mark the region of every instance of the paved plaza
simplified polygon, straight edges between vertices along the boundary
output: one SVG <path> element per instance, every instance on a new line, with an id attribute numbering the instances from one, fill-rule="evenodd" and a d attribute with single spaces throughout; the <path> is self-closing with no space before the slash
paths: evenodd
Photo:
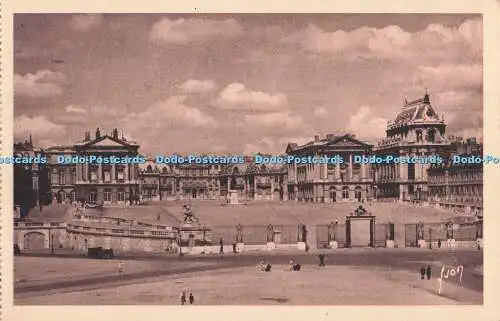
<path id="1" fill-rule="evenodd" d="M 72 305 L 76 304 L 91 305 L 141 304 L 148 305 L 162 304 L 169 305 L 178 305 L 181 291 L 192 291 L 197 298 L 196 304 L 209 305 L 295 304 L 304 305 L 374 305 L 482 304 L 482 275 L 478 272 L 482 267 L 482 251 L 465 251 L 401 249 L 346 249 L 325 252 L 327 266 L 319 268 L 317 254 L 295 253 L 230 254 L 180 258 L 173 256 L 151 255 L 130 255 L 122 258 L 124 269 L 123 275 L 118 275 L 117 266 L 118 260 L 93 260 L 85 258 L 69 257 L 62 253 L 53 257 L 49 254 L 34 254 L 15 258 L 15 303 L 22 305 Z M 458 264 L 464 265 L 464 281 L 461 287 L 450 284 L 445 285 L 442 295 L 437 295 L 437 278 L 441 264 Z M 419 280 L 418 271 L 422 265 L 431 265 L 434 271 L 431 280 Z M 261 272 L 255 267 L 261 258 L 273 265 L 272 272 Z M 291 257 L 302 264 L 302 271 L 291 272 L 286 264 Z"/>

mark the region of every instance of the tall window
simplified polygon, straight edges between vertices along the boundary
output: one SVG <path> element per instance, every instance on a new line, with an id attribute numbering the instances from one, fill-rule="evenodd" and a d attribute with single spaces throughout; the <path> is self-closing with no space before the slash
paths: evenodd
<path id="1" fill-rule="evenodd" d="M 116 179 L 120 181 L 125 179 L 125 167 L 122 165 L 117 165 L 115 171 L 116 169 Z"/>
<path id="2" fill-rule="evenodd" d="M 93 182 L 97 182 L 98 180 L 98 166 L 93 165 L 89 167 L 90 175 L 90 181 Z"/>
<path id="3" fill-rule="evenodd" d="M 346 186 L 345 185 L 342 189 L 342 198 L 345 200 L 349 199 L 349 188 Z"/>
<path id="4" fill-rule="evenodd" d="M 414 180 L 415 178 L 415 164 L 413 163 L 408 163 L 408 179 L 410 180 Z"/>
<path id="5" fill-rule="evenodd" d="M 104 192 L 104 201 L 107 202 L 111 202 L 112 198 L 111 197 L 111 189 L 105 189 Z"/>
<path id="6" fill-rule="evenodd" d="M 435 142 L 435 135 L 436 137 L 435 133 L 436 133 L 434 129 L 429 129 L 427 133 L 427 138 L 428 142 Z"/>
<path id="7" fill-rule="evenodd" d="M 65 185 L 65 173 L 64 169 L 60 169 L 59 172 L 59 185 Z"/>
<path id="8" fill-rule="evenodd" d="M 58 184 L 59 178 L 57 177 L 59 177 L 57 169 L 53 168 L 55 169 L 52 169 L 51 176 L 51 183 L 55 185 Z"/>
<path id="9" fill-rule="evenodd" d="M 97 201 L 97 190 L 95 189 L 91 189 L 89 193 L 89 201 L 91 204 L 95 204 Z"/>
<path id="10" fill-rule="evenodd" d="M 118 189 L 117 194 L 117 201 L 121 202 L 125 201 L 125 191 L 122 189 Z"/>
<path id="11" fill-rule="evenodd" d="M 111 174 L 111 166 L 108 165 L 103 167 L 103 181 L 107 183 L 110 183 L 112 181 Z"/>

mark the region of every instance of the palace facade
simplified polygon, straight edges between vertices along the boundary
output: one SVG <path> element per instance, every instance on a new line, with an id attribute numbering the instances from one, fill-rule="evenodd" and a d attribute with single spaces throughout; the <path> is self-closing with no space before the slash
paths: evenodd
<path id="1" fill-rule="evenodd" d="M 432 165 L 428 172 L 428 177 L 429 195 L 428 199 L 430 203 L 446 208 L 464 208 L 467 212 L 472 213 L 480 214 L 483 207 L 483 163 L 461 164 L 454 164 L 449 160 L 441 165 Z M 474 138 L 463 142 L 461 138 L 457 138 L 452 144 L 455 151 L 451 156 L 471 157 L 483 157 L 482 145 L 477 143 Z"/>
<path id="2" fill-rule="evenodd" d="M 317 134 L 313 141 L 300 146 L 289 142 L 285 154 L 297 157 L 310 156 L 334 158 L 340 156 L 344 162 L 337 164 L 333 162 L 321 164 L 290 164 L 287 168 L 287 191 L 289 199 L 298 201 L 313 202 L 358 201 L 372 198 L 373 182 L 372 167 L 368 164 L 361 164 L 353 162 L 356 156 L 366 157 L 371 155 L 372 145 L 366 143 L 356 139 L 353 134 L 336 135 L 330 134 L 321 140 Z"/>
<path id="3" fill-rule="evenodd" d="M 387 123 L 386 138 L 380 141 L 373 151 L 374 155 L 384 157 L 388 156 L 399 157 L 428 157 L 434 155 L 438 155 L 442 157 L 448 157 L 450 150 L 450 141 L 445 137 L 446 125 L 443 116 L 439 117 L 431 104 L 429 95 L 425 94 L 423 98 L 409 102 L 405 100 L 403 107 L 394 120 Z M 375 172 L 376 198 L 381 199 L 398 199 L 402 201 L 425 201 L 428 191 L 428 179 L 427 172 L 431 163 L 398 163 L 392 162 L 388 164 L 375 164 Z"/>
<path id="4" fill-rule="evenodd" d="M 139 200 L 139 169 L 138 164 L 101 164 L 82 162 L 65 164 L 58 161 L 58 156 L 87 158 L 92 155 L 106 157 L 141 157 L 138 153 L 139 145 L 135 142 L 129 141 L 124 137 L 118 137 L 118 130 L 114 129 L 111 135 L 102 135 L 98 128 L 93 139 L 90 132 L 85 133 L 85 137 L 82 141 L 70 146 L 56 146 L 48 148 L 45 152 L 49 158 L 51 190 L 54 199 L 57 203 L 66 202 L 83 201 L 93 204 L 105 204 L 133 202 Z"/>
<path id="5" fill-rule="evenodd" d="M 282 166 L 275 165 L 271 166 L 265 165 L 257 166 L 252 163 L 251 159 L 247 158 L 245 164 L 219 165 L 203 165 L 199 164 L 181 165 L 164 165 L 156 164 L 151 160 L 142 165 L 140 171 L 141 182 L 140 186 L 142 199 L 147 200 L 197 199 L 225 199 L 231 190 L 236 191 L 240 200 L 286 200 L 283 186 L 285 173 Z"/>
<path id="6" fill-rule="evenodd" d="M 124 204 L 128 202 L 186 199 L 226 199 L 230 192 L 236 192 L 240 200 L 271 200 L 315 202 L 361 201 L 370 200 L 428 201 L 438 203 L 482 204 L 482 166 L 456 166 L 448 163 L 441 166 L 420 163 L 412 164 L 371 164 L 356 162 L 355 158 L 375 156 L 383 157 L 426 156 L 438 155 L 446 159 L 455 154 L 482 154 L 482 146 L 471 139 L 464 141 L 460 138 L 445 137 L 446 125 L 443 117 L 439 117 L 426 94 L 423 98 L 405 103 L 393 121 L 388 122 L 385 138 L 375 146 L 359 140 L 352 134 L 329 134 L 322 138 L 318 135 L 311 141 L 302 145 L 291 143 L 287 145 L 284 157 L 291 155 L 297 157 L 332 157 L 341 156 L 343 163 L 318 163 L 279 165 L 256 165 L 249 156 L 244 164 L 176 165 L 157 164 L 139 153 L 139 144 L 118 135 L 118 129 L 113 129 L 111 135 L 102 135 L 98 128 L 93 138 L 88 131 L 83 140 L 69 146 L 55 146 L 37 152 L 29 142 L 14 145 L 16 153 L 44 154 L 49 158 L 48 164 L 41 169 L 34 164 L 29 170 L 16 166 L 15 189 L 17 196 L 35 191 L 38 200 L 45 199 L 60 203 L 64 202 L 83 201 L 96 204 Z M 62 164 L 56 159 L 62 155 L 68 157 L 109 156 L 135 158 L 143 158 L 144 162 L 140 164 L 98 164 L 80 163 Z"/>

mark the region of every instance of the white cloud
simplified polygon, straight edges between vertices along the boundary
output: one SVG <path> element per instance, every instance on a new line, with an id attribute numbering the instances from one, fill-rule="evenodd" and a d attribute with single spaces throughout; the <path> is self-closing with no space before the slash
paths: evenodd
<path id="1" fill-rule="evenodd" d="M 393 25 L 378 29 L 376 28 L 362 27 L 351 31 L 337 30 L 333 32 L 327 32 L 314 25 L 310 25 L 306 28 L 282 40 L 286 42 L 297 43 L 309 52 L 332 54 L 346 58 L 359 57 L 371 57 L 391 59 L 401 59 L 416 58 L 420 59 L 437 57 L 451 59 L 453 54 L 456 59 L 464 58 L 464 52 L 469 52 L 469 56 L 480 60 L 482 49 L 482 23 L 480 19 L 466 21 L 457 28 L 452 28 L 439 24 L 431 24 L 426 29 L 412 33 L 408 32 L 397 26 Z"/>
<path id="2" fill-rule="evenodd" d="M 481 64 L 462 65 L 443 64 L 435 67 L 429 66 L 422 66 L 418 68 L 414 76 L 414 84 L 425 87 L 430 88 L 434 91 L 441 90 L 474 89 L 478 89 L 482 86 L 483 76 L 483 68 Z"/>
<path id="3" fill-rule="evenodd" d="M 179 43 L 185 44 L 185 43 L 206 41 L 221 36 L 233 36 L 241 33 L 242 29 L 238 22 L 234 19 L 218 20 L 196 19 L 198 18 L 188 19 L 183 19 L 171 20 L 167 18 L 164 18 L 154 24 L 150 33 L 150 39 L 156 42 Z"/>
<path id="4" fill-rule="evenodd" d="M 70 113 L 85 114 L 87 113 L 85 109 L 78 107 L 72 106 L 74 105 L 70 105 L 65 108 L 66 113 L 67 112 Z"/>
<path id="5" fill-rule="evenodd" d="M 217 86 L 213 80 L 200 80 L 190 79 L 181 85 L 180 88 L 184 93 L 205 93 L 217 90 Z"/>
<path id="6" fill-rule="evenodd" d="M 102 22 L 102 15 L 98 14 L 82 14 L 78 15 L 73 15 L 70 23 L 71 30 L 81 32 L 87 31 L 101 24 Z"/>
<path id="7" fill-rule="evenodd" d="M 372 141 L 376 140 L 381 137 L 386 129 L 387 123 L 387 119 L 377 116 L 373 111 L 373 109 L 367 106 L 361 106 L 358 111 L 354 114 L 350 116 L 347 127 L 347 130 L 353 133 L 355 133 L 357 138 L 364 140 L 368 140 Z"/>
<path id="8" fill-rule="evenodd" d="M 23 76 L 16 74 L 14 76 L 14 90 L 16 95 L 32 97 L 47 97 L 57 95 L 61 95 L 63 91 L 60 85 L 65 81 L 65 76 L 61 73 L 48 70 L 41 70 L 34 73 L 28 73 Z"/>
<path id="9" fill-rule="evenodd" d="M 470 94 L 464 91 L 448 90 L 449 91 L 440 92 L 435 95 L 435 98 L 432 103 L 438 107 L 441 111 L 447 110 L 460 109 L 469 107 L 471 106 L 462 106 L 467 100 L 469 98 Z M 478 108 L 474 108 L 475 110 Z"/>
<path id="10" fill-rule="evenodd" d="M 183 127 L 190 127 L 213 128 L 217 127 L 218 123 L 216 119 L 211 116 L 206 114 L 197 108 L 185 105 L 184 102 L 187 96 L 173 96 L 164 101 L 156 103 L 142 112 L 130 114 L 126 116 L 125 121 L 129 122 L 131 126 L 152 129 L 152 128 L 159 129 L 174 125 L 179 125 Z"/>
<path id="11" fill-rule="evenodd" d="M 19 140 L 23 140 L 26 136 L 27 133 L 32 134 L 33 138 L 37 141 L 37 144 L 44 146 L 51 145 L 55 139 L 60 141 L 60 137 L 64 137 L 66 134 L 66 126 L 56 124 L 49 120 L 44 116 L 39 116 L 29 117 L 25 115 L 14 118 L 14 135 L 15 139 Z"/>
<path id="12" fill-rule="evenodd" d="M 313 115 L 318 116 L 326 115 L 327 114 L 327 110 L 325 108 L 321 107 L 318 107 L 314 109 L 313 114 Z"/>
<path id="13" fill-rule="evenodd" d="M 288 112 L 272 112 L 268 113 L 253 115 L 245 115 L 244 117 L 246 125 L 253 126 L 257 128 L 260 126 L 267 127 L 280 128 L 278 127 L 287 128 L 295 128 L 300 126 L 303 124 L 303 120 L 300 116 L 292 115 Z"/>
<path id="14" fill-rule="evenodd" d="M 221 91 L 220 98 L 216 101 L 215 105 L 225 109 L 239 109 L 262 110 L 266 111 L 279 109 L 287 103 L 287 96 L 282 93 L 271 94 L 260 91 L 254 91 L 249 89 L 244 85 L 240 83 L 231 83 Z"/>
<path id="15" fill-rule="evenodd" d="M 268 137 L 263 137 L 259 142 L 255 143 L 250 143 L 246 144 L 244 150 L 243 149 L 243 154 L 247 156 L 251 156 L 256 154 L 259 153 L 275 153 L 276 151 L 276 146 L 275 141 Z"/>

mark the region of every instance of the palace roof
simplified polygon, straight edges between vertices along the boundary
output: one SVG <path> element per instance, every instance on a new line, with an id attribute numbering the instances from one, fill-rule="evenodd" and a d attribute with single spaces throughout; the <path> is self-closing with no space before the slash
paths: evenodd
<path id="1" fill-rule="evenodd" d="M 405 101 L 403 108 L 399 113 L 393 122 L 390 122 L 390 125 L 395 126 L 408 125 L 406 124 L 417 122 L 417 123 L 424 122 L 440 122 L 442 121 L 431 105 L 430 102 L 429 96 L 427 93 L 423 98 L 419 99 L 409 102 Z"/>

